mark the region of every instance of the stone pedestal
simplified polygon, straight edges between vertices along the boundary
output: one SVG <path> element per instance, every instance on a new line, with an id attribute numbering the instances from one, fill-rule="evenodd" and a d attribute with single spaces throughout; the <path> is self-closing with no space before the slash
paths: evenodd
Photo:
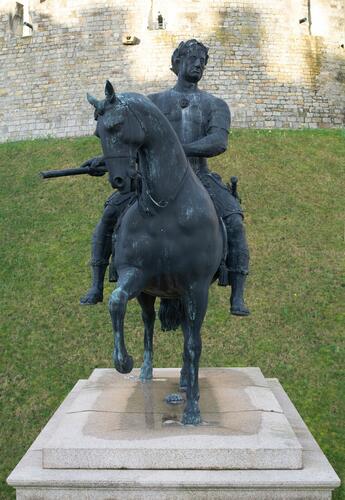
<path id="1" fill-rule="evenodd" d="M 155 369 L 152 382 L 140 383 L 137 369 L 129 375 L 121 375 L 111 369 L 96 369 L 88 380 L 79 381 L 9 477 L 7 482 L 16 488 L 18 499 L 177 499 L 250 499 L 261 500 L 282 499 L 306 500 L 331 499 L 331 490 L 339 485 L 339 479 L 311 435 L 277 380 L 265 379 L 258 368 L 228 368 L 224 369 L 201 369 L 199 374 L 203 424 L 197 427 L 181 425 L 179 420 L 184 406 L 165 403 L 165 395 L 178 392 L 179 369 Z"/>

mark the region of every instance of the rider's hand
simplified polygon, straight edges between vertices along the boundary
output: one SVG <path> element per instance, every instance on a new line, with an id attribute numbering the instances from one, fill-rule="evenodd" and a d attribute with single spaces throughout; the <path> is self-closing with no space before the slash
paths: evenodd
<path id="1" fill-rule="evenodd" d="M 100 166 L 103 169 L 105 165 L 104 158 L 103 156 L 99 156 L 88 160 L 81 165 L 81 168 L 85 168 L 88 167 L 89 169 L 89 175 L 94 176 L 101 176 L 105 175 L 106 172 L 98 170 Z"/>

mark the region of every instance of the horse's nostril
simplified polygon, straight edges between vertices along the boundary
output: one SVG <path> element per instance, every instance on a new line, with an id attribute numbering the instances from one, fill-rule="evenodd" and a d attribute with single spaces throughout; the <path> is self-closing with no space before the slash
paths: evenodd
<path id="1" fill-rule="evenodd" d="M 114 180 L 116 185 L 119 187 L 123 185 L 124 183 L 123 179 L 120 177 L 116 177 Z"/>

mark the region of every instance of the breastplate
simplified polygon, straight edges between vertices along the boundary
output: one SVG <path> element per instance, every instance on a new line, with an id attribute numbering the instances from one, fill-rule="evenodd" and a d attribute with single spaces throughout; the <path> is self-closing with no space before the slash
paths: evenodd
<path id="1" fill-rule="evenodd" d="M 206 119 L 204 117 L 199 94 L 184 94 L 177 92 L 173 92 L 171 102 L 170 100 L 168 109 L 164 109 L 164 113 L 173 127 L 179 138 L 182 143 L 185 144 L 195 141 L 204 137 L 206 133 L 205 128 L 205 123 Z"/>
<path id="2" fill-rule="evenodd" d="M 206 123 L 207 119 L 203 110 L 201 101 L 201 97 L 199 93 L 191 94 L 183 94 L 172 90 L 172 97 L 169 108 L 164 111 L 164 113 L 173 127 L 182 144 L 188 144 L 201 139 L 206 136 Z M 191 166 L 196 172 L 207 170 L 207 162 L 205 158 L 197 157 L 189 158 Z"/>

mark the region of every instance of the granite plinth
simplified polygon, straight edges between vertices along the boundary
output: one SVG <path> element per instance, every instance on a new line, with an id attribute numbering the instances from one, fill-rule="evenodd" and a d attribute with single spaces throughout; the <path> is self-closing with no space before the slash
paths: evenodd
<path id="1" fill-rule="evenodd" d="M 43 450 L 51 442 L 65 417 L 75 411 L 82 411 L 79 405 L 91 381 L 99 383 L 99 375 L 112 376 L 110 370 L 94 372 L 88 381 L 79 381 L 9 477 L 7 482 L 16 488 L 18 499 L 46 500 L 69 499 L 125 499 L 133 500 L 146 499 L 158 500 L 199 498 L 197 499 L 270 500 L 331 500 L 331 491 L 339 485 L 340 481 L 277 380 L 273 379 L 264 379 L 265 385 L 259 386 L 269 388 L 290 425 L 302 449 L 302 469 L 260 470 L 249 469 L 235 470 L 211 470 L 115 469 L 57 469 L 43 467 Z M 251 379 L 259 374 L 255 369 L 243 369 Z M 189 440 L 196 440 L 193 434 Z M 155 376 L 161 372 L 156 369 Z M 265 408 L 273 407 L 269 403 Z"/>
<path id="2" fill-rule="evenodd" d="M 43 446 L 43 464 L 44 468 L 137 469 L 297 469 L 302 467 L 302 454 L 301 447 L 277 400 L 268 386 L 260 370 L 256 368 L 238 369 L 202 369 L 199 375 L 201 397 L 200 402 L 203 424 L 199 426 L 183 426 L 180 422 L 184 404 L 172 405 L 165 402 L 165 395 L 179 391 L 179 369 L 156 369 L 153 380 L 145 383 L 140 382 L 138 369 L 129 376 L 124 376 L 113 370 L 95 370 L 66 413 L 49 441 Z"/>

